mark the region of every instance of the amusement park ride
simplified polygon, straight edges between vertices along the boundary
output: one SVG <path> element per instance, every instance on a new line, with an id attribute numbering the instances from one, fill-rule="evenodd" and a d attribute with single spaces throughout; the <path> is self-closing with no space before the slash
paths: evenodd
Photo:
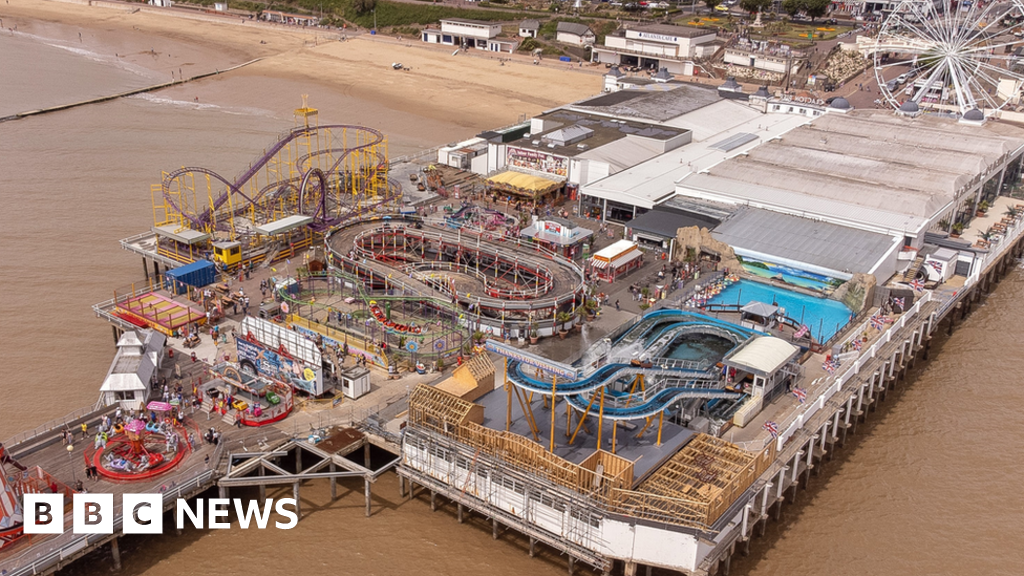
<path id="1" fill-rule="evenodd" d="M 1024 43 L 1020 25 L 1024 18 L 1024 2 L 1017 0 L 994 2 L 925 2 L 904 1 L 885 19 L 874 43 L 874 72 L 883 100 L 895 109 L 907 112 L 930 108 L 963 115 L 968 120 L 981 120 L 1010 104 L 1019 104 L 1021 91 L 1024 86 L 1024 72 L 1020 67 L 1021 57 L 1018 52 Z"/>
<path id="2" fill-rule="evenodd" d="M 304 94 L 302 107 L 295 110 L 296 127 L 288 131 L 233 181 L 203 167 L 185 167 L 163 174 L 162 181 L 151 189 L 159 254 L 187 263 L 207 255 L 225 269 L 288 257 L 314 243 L 324 231 L 348 219 L 393 201 L 400 195 L 400 188 L 388 180 L 389 163 L 386 136 L 374 129 L 351 125 L 319 125 L 318 110 L 308 106 Z"/>

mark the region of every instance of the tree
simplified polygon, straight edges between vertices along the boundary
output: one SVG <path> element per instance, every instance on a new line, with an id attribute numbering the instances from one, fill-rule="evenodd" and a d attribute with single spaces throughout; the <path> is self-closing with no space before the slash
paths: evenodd
<path id="1" fill-rule="evenodd" d="M 801 0 L 802 4 L 802 8 L 806 15 L 809 16 L 813 20 L 826 14 L 831 3 L 831 0 Z"/>
<path id="2" fill-rule="evenodd" d="M 772 5 L 772 0 L 741 0 L 740 5 L 742 9 L 752 14 L 764 11 Z"/>
<path id="3" fill-rule="evenodd" d="M 781 7 L 783 11 L 791 17 L 796 16 L 803 8 L 804 0 L 783 0 Z"/>
<path id="4" fill-rule="evenodd" d="M 713 11 L 717 6 L 721 4 L 722 0 L 703 0 L 704 3 L 708 9 Z"/>
<path id="5" fill-rule="evenodd" d="M 372 11 L 376 8 L 376 0 L 354 0 L 353 5 L 357 13 L 361 14 Z"/>

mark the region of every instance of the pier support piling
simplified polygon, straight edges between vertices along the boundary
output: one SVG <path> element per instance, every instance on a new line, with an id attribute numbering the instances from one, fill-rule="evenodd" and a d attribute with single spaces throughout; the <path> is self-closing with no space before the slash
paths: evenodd
<path id="1" fill-rule="evenodd" d="M 460 502 L 457 505 L 457 519 L 460 524 L 464 522 L 463 513 L 464 515 L 463 506 Z M 532 540 L 531 538 L 531 557 L 532 555 Z"/>
<path id="2" fill-rule="evenodd" d="M 371 505 L 372 501 L 371 486 L 371 481 L 368 477 L 364 478 L 365 502 L 365 514 L 368 519 L 371 515 Z"/>
<path id="3" fill-rule="evenodd" d="M 636 576 L 637 566 L 636 562 L 626 562 L 624 568 L 624 576 Z"/>
<path id="4" fill-rule="evenodd" d="M 122 567 L 121 563 L 121 559 L 119 549 L 119 542 L 118 537 L 114 537 L 110 543 L 111 555 L 112 553 L 113 567 L 114 571 L 120 571 Z"/>
<path id="5" fill-rule="evenodd" d="M 296 517 L 301 519 L 301 512 L 300 489 L 300 482 L 294 482 L 293 485 L 293 498 L 295 499 Z"/>
<path id="6" fill-rule="evenodd" d="M 436 491 L 432 490 L 431 491 L 430 496 L 430 500 L 431 512 L 436 511 L 437 508 L 436 503 Z"/>
<path id="7" fill-rule="evenodd" d="M 533 537 L 529 537 L 529 555 L 531 558 L 535 556 L 536 550 L 536 544 L 537 540 Z"/>
<path id="8" fill-rule="evenodd" d="M 337 499 L 337 479 L 334 477 L 330 477 L 330 484 L 331 500 L 333 501 Z M 336 465 L 332 462 L 329 467 L 330 472 L 336 472 Z M 402 490 L 402 479 L 400 475 L 399 479 L 400 491 L 400 495 Z"/>
<path id="9" fill-rule="evenodd" d="M 499 530 L 499 526 L 496 516 L 492 520 L 492 536 L 494 540 L 498 539 Z"/>

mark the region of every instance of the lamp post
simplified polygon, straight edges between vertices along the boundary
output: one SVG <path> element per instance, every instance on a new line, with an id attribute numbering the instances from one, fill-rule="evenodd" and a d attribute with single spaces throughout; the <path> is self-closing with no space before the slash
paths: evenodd
<path id="1" fill-rule="evenodd" d="M 74 470 L 74 461 L 72 457 L 72 453 L 74 449 L 74 445 L 69 443 L 66 447 L 67 453 L 68 453 L 69 461 L 72 467 L 71 470 L 74 482 L 77 483 L 77 479 Z"/>

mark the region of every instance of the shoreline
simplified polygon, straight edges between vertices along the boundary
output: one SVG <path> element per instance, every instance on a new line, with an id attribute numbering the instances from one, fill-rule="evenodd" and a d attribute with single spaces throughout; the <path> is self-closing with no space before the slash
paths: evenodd
<path id="1" fill-rule="evenodd" d="M 243 24 L 228 17 L 174 12 L 166 9 L 102 2 L 86 5 L 73 0 L 51 0 L 44 2 L 16 0 L 0 6 L 4 27 L 22 26 L 30 33 L 84 47 L 104 56 L 113 56 L 151 71 L 155 77 L 174 79 L 222 69 L 259 58 L 260 62 L 230 76 L 252 80 L 282 80 L 316 87 L 327 95 L 340 94 L 380 105 L 388 109 L 477 131 L 508 125 L 543 110 L 601 93 L 604 67 L 575 68 L 572 82 L 566 82 L 566 69 L 559 65 L 534 66 L 526 55 L 505 55 L 496 60 L 493 54 L 476 51 L 453 56 L 449 50 L 391 38 L 348 33 L 345 41 L 316 38 L 338 36 L 340 32 L 247 21 Z M 390 64 L 401 61 L 410 71 L 394 71 Z M 230 99 L 247 96 L 244 89 L 224 96 Z"/>

